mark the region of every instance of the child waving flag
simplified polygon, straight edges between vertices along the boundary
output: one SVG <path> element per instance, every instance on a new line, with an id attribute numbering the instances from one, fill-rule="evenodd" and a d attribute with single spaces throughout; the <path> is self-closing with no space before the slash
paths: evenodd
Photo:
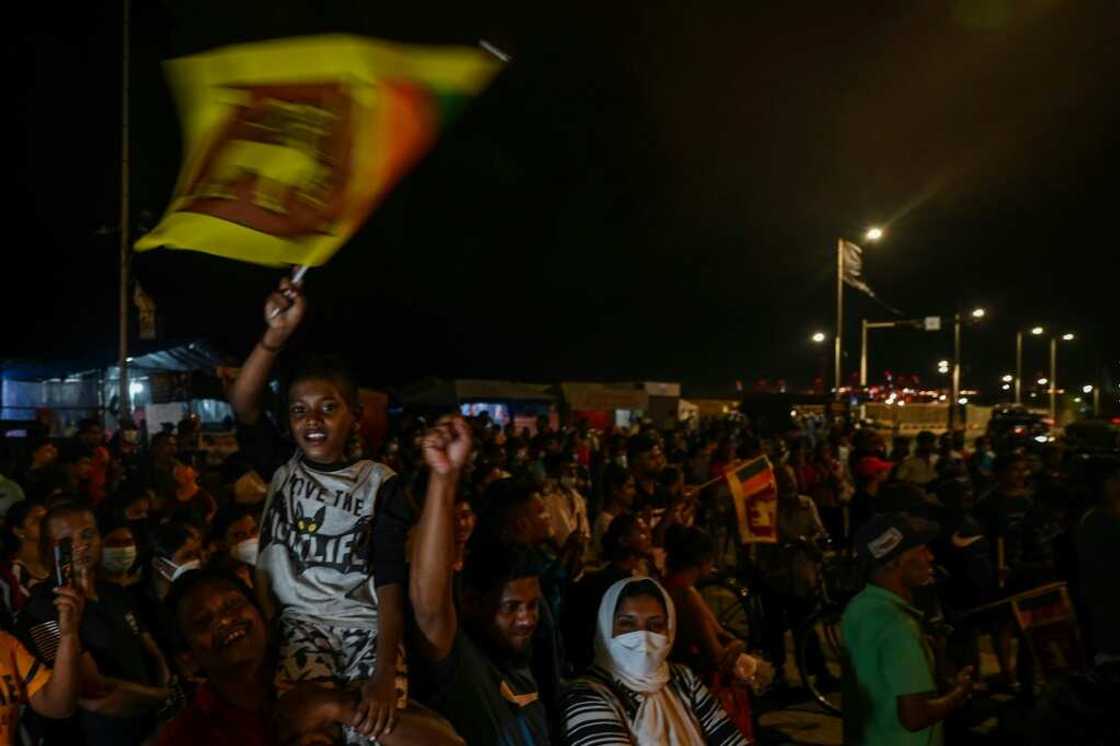
<path id="1" fill-rule="evenodd" d="M 229 391 L 229 399 L 238 419 L 238 437 L 242 452 L 261 474 L 272 474 L 262 518 L 256 567 L 256 588 L 261 605 L 280 633 L 275 690 L 282 695 L 304 684 L 351 691 L 359 698 L 354 718 L 340 733 L 334 725 L 324 736 L 333 742 L 395 744 L 440 742 L 435 735 L 412 738 L 440 725 L 407 700 L 407 681 L 400 656 L 404 634 L 405 537 L 410 516 L 403 479 L 382 463 L 350 456 L 349 442 L 357 433 L 361 410 L 356 382 L 343 363 L 335 357 L 305 358 L 292 374 L 287 399 L 289 442 L 262 411 L 261 398 L 278 354 L 302 320 L 307 306 L 299 286 L 285 278 L 265 304 L 266 329 Z"/>

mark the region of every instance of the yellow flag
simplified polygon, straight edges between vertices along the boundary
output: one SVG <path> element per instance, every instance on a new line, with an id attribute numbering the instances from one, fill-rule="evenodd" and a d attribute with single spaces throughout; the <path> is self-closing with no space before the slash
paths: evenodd
<path id="1" fill-rule="evenodd" d="M 321 265 L 357 230 L 380 199 L 434 143 L 441 127 L 494 77 L 499 63 L 484 52 L 472 48 L 412 46 L 350 36 L 334 35 L 278 40 L 229 47 L 168 62 L 167 71 L 178 102 L 184 133 L 184 159 L 173 199 L 160 224 L 134 244 L 137 251 L 163 247 L 194 250 L 265 265 Z"/>

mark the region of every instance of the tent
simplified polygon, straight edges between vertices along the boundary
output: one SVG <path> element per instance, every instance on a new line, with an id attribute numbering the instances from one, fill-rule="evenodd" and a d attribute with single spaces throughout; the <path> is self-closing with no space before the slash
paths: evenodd
<path id="1" fill-rule="evenodd" d="M 105 349 L 97 354 L 81 358 L 58 358 L 39 360 L 6 360 L 0 363 L 0 420 L 26 420 L 34 418 L 36 411 L 48 408 L 57 418 L 51 429 L 56 435 L 69 431 L 82 417 L 99 416 L 110 426 L 116 423 L 119 371 L 112 349 Z M 177 421 L 187 410 L 187 402 L 195 402 L 191 408 L 206 421 L 219 421 L 229 414 L 219 381 L 212 371 L 224 362 L 224 356 L 204 339 L 172 344 L 138 346 L 137 354 L 129 359 L 130 396 L 134 409 L 144 408 L 144 418 L 166 422 Z"/>

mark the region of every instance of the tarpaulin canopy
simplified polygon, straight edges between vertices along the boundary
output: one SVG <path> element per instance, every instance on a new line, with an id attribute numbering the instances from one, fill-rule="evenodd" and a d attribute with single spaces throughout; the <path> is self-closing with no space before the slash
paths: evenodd
<path id="1" fill-rule="evenodd" d="M 406 405 L 436 407 L 451 407 L 470 402 L 529 402 L 554 403 L 557 398 L 550 385 L 496 380 L 468 379 L 447 379 L 427 378 L 401 389 L 401 399 Z"/>
<path id="2" fill-rule="evenodd" d="M 157 371 L 189 372 L 194 370 L 211 369 L 223 363 L 222 353 L 202 339 L 190 342 L 142 348 L 137 354 L 129 359 L 129 368 L 140 372 Z M 13 381 L 41 381 L 59 378 L 77 377 L 94 373 L 116 365 L 117 361 L 115 350 L 106 349 L 85 358 L 72 359 L 62 358 L 30 360 L 7 360 L 0 362 L 0 378 Z"/>
<path id="3" fill-rule="evenodd" d="M 649 403 L 649 395 L 642 384 L 634 383 L 587 383 L 565 382 L 560 385 L 566 402 L 572 410 L 645 410 Z"/>

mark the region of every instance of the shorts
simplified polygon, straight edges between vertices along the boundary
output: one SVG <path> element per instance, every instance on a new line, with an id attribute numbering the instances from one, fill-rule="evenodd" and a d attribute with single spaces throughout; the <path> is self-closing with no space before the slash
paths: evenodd
<path id="1" fill-rule="evenodd" d="M 275 684 L 278 695 L 285 693 L 300 683 L 312 683 L 331 688 L 361 688 L 375 672 L 378 630 L 371 628 L 350 628 L 329 626 L 301 619 L 282 617 L 279 622 L 280 638 Z M 407 673 L 402 649 L 397 656 L 396 684 L 399 708 L 404 708 L 407 701 Z M 348 744 L 370 744 L 369 739 L 347 727 L 343 727 L 344 742 Z"/>

